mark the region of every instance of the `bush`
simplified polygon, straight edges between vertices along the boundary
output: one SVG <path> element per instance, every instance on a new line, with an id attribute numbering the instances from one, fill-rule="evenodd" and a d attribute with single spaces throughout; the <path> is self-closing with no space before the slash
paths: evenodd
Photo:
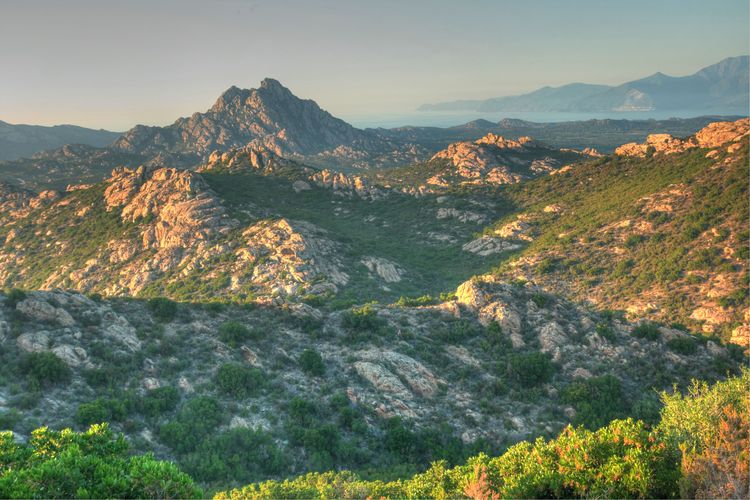
<path id="1" fill-rule="evenodd" d="M 175 387 L 162 387 L 160 388 L 152 389 L 146 392 L 139 402 L 139 410 L 145 415 L 151 417 L 156 417 L 175 409 L 180 400 L 180 393 Z"/>
<path id="2" fill-rule="evenodd" d="M 162 297 L 158 297 L 148 300 L 148 306 L 151 312 L 156 319 L 161 322 L 167 323 L 173 320 L 177 312 L 177 304 L 169 299 Z"/>
<path id="3" fill-rule="evenodd" d="M 228 321 L 219 326 L 219 339 L 223 342 L 233 347 L 237 346 L 239 344 L 243 343 L 255 335 L 244 325 L 236 321 Z"/>
<path id="4" fill-rule="evenodd" d="M 660 338 L 661 334 L 656 324 L 647 322 L 644 322 L 635 327 L 632 331 L 632 335 L 638 338 L 654 341 Z"/>
<path id="5" fill-rule="evenodd" d="M 672 339 L 668 340 L 666 344 L 668 348 L 674 352 L 685 355 L 690 355 L 695 353 L 697 349 L 697 341 L 689 337 L 677 337 Z"/>
<path id="6" fill-rule="evenodd" d="M 507 370 L 508 375 L 519 383 L 524 386 L 535 386 L 543 384 L 550 381 L 555 371 L 555 365 L 552 363 L 551 358 L 548 354 L 539 352 L 511 355 L 508 361 Z"/>
<path id="7" fill-rule="evenodd" d="M 26 293 L 20 289 L 14 288 L 7 293 L 6 298 L 5 304 L 12 309 L 16 307 L 17 304 L 26 298 Z"/>
<path id="8" fill-rule="evenodd" d="M 625 397 L 620 380 L 612 375 L 599 376 L 583 380 L 576 380 L 563 389 L 561 396 L 562 401 L 573 406 L 577 412 L 572 422 L 577 425 L 581 424 L 592 430 L 603 426 L 613 419 L 623 417 L 627 413 L 629 406 Z"/>
<path id="9" fill-rule="evenodd" d="M 255 393 L 262 387 L 264 380 L 263 374 L 260 369 L 247 367 L 243 365 L 230 363 L 220 366 L 215 377 L 215 381 L 219 390 L 224 393 L 239 398 L 243 398 Z"/>
<path id="10" fill-rule="evenodd" d="M 88 426 L 95 424 L 105 423 L 109 417 L 109 411 L 102 402 L 102 401 L 98 399 L 92 402 L 80 404 L 76 412 L 75 420 L 79 425 Z"/>
<path id="11" fill-rule="evenodd" d="M 159 430 L 159 438 L 174 451 L 181 454 L 193 451 L 207 436 L 215 432 L 216 428 L 221 425 L 224 420 L 224 413 L 219 402 L 210 397 L 200 396 L 186 402 L 173 420 L 161 426 Z"/>
<path id="12" fill-rule="evenodd" d="M 311 349 L 307 349 L 300 355 L 299 364 L 302 370 L 311 375 L 316 376 L 324 376 L 326 367 L 321 356 L 317 351 Z"/>
<path id="13" fill-rule="evenodd" d="M 363 306 L 346 311 L 342 315 L 342 326 L 351 332 L 366 332 L 379 333 L 388 323 L 377 316 L 377 312 L 371 304 L 367 304 Z"/>
<path id="14" fill-rule="evenodd" d="M 196 451 L 185 456 L 181 462 L 186 471 L 197 480 L 202 482 L 227 484 L 239 481 L 244 482 L 259 478 L 265 478 L 282 474 L 287 470 L 288 462 L 282 451 L 277 447 L 272 436 L 264 431 L 241 428 L 235 428 L 209 437 L 200 445 Z"/>
<path id="15" fill-rule="evenodd" d="M 155 460 L 151 455 L 131 456 L 123 436 L 114 436 L 106 425 L 93 425 L 87 432 L 76 433 L 68 429 L 53 431 L 44 427 L 33 431 L 28 443 L 19 443 L 10 432 L 0 433 L 0 497 L 5 498 L 199 498 L 203 494 L 190 477 L 180 471 L 174 464 Z"/>
<path id="16" fill-rule="evenodd" d="M 131 413 L 135 406 L 135 401 L 131 394 L 127 393 L 121 398 L 98 398 L 90 402 L 80 404 L 77 410 L 75 418 L 76 423 L 83 427 L 87 427 L 94 424 L 115 421 L 122 421 Z"/>
<path id="17" fill-rule="evenodd" d="M 472 458 L 464 465 L 449 470 L 445 461 L 434 462 L 427 471 L 407 479 L 385 483 L 381 481 L 364 481 L 351 472 L 309 474 L 293 479 L 252 484 L 239 490 L 218 493 L 215 498 L 222 500 L 233 498 L 434 498 L 670 498 L 676 497 L 679 472 L 677 451 L 654 439 L 641 422 L 617 421 L 595 432 L 568 427 L 554 440 L 539 439 L 533 443 L 525 442 L 513 446 L 501 456 L 494 458 L 481 454 Z M 412 445 L 407 434 L 395 435 L 394 445 Z"/>
<path id="18" fill-rule="evenodd" d="M 19 366 L 21 372 L 25 374 L 32 388 L 41 387 L 70 382 L 72 375 L 72 371 L 65 362 L 52 352 L 46 351 L 47 352 L 29 353 L 23 358 Z"/>

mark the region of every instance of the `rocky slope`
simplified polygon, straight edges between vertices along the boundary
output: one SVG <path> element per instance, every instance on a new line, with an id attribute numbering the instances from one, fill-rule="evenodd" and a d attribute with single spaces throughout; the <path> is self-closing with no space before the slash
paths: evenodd
<path id="1" fill-rule="evenodd" d="M 566 164 L 597 156 L 596 150 L 575 151 L 554 149 L 525 136 L 517 140 L 509 139 L 491 133 L 475 141 L 454 143 L 434 155 L 430 161 L 447 160 L 452 168 L 445 172 L 436 174 L 427 180 L 427 184 L 438 186 L 447 186 L 459 183 L 484 184 L 512 184 L 557 170 Z"/>
<path id="2" fill-rule="evenodd" d="M 0 282 L 9 287 L 39 288 L 62 287 L 107 295 L 168 296 L 178 299 L 225 299 L 267 302 L 297 301 L 306 296 L 329 297 L 343 291 L 372 297 L 372 287 L 396 299 L 399 293 L 436 293 L 470 276 L 470 272 L 486 269 L 490 262 L 466 254 L 461 247 L 482 224 L 500 213 L 487 201 L 470 211 L 453 207 L 462 200 L 420 199 L 372 185 L 362 177 L 308 167 L 270 152 L 248 147 L 210 155 L 209 162 L 198 169 L 202 172 L 156 167 L 118 168 L 101 184 L 72 186 L 67 192 L 46 191 L 38 195 L 8 186 L 0 194 Z M 437 251 L 449 261 L 442 270 L 429 263 Z"/>
<path id="3" fill-rule="evenodd" d="M 204 482 L 220 479 L 216 467 L 209 467 L 211 447 L 243 430 L 255 433 L 256 446 L 274 460 L 275 467 L 248 466 L 234 470 L 233 481 L 256 480 L 320 467 L 375 468 L 388 466 L 398 448 L 382 447 L 394 435 L 406 440 L 415 431 L 423 438 L 436 435 L 455 449 L 497 449 L 524 438 L 553 434 L 583 411 L 587 402 L 569 398 L 566 387 L 607 375 L 617 381 L 618 392 L 607 395 L 619 410 L 651 419 L 655 403 L 653 390 L 686 383 L 691 375 L 711 380 L 738 366 L 732 352 L 711 341 L 699 341 L 674 328 L 650 329 L 647 338 L 633 324 L 586 310 L 528 285 L 511 285 L 489 278 L 462 283 L 452 301 L 425 307 L 373 307 L 339 311 L 300 305 L 257 309 L 186 304 L 166 315 L 164 305 L 131 300 L 101 300 L 58 290 L 0 297 L 0 414 L 5 424 L 23 435 L 40 423 L 34 415 L 44 415 L 44 425 L 81 427 L 93 419 L 106 418 L 141 450 L 155 450 L 159 456 L 175 459 Z M 49 351 L 71 368 L 69 380 L 18 392 L 31 382 L 25 359 Z M 252 385 L 230 385 L 222 375 L 229 369 L 252 378 Z M 302 361 L 306 351 L 319 353 L 322 367 L 313 372 Z M 324 441 L 296 437 L 301 422 L 309 433 L 330 436 Z M 342 423 L 334 434 L 325 426 L 337 419 Z M 204 418 L 213 423 L 209 435 L 200 427 Z M 187 426 L 176 438 L 173 421 Z M 350 446 L 361 451 L 354 455 L 343 454 Z"/>
<path id="4" fill-rule="evenodd" d="M 750 120 L 710 124 L 692 137 L 684 139 L 652 135 L 646 144 L 629 144 L 618 149 L 618 156 L 580 165 L 561 173 L 521 186 L 511 195 L 520 207 L 519 213 L 504 218 L 484 233 L 487 240 L 525 246 L 519 257 L 502 264 L 500 276 L 522 277 L 574 298 L 593 302 L 597 307 L 626 310 L 632 317 L 644 317 L 681 323 L 693 329 L 712 332 L 741 345 L 748 346 L 748 256 L 748 132 Z"/>

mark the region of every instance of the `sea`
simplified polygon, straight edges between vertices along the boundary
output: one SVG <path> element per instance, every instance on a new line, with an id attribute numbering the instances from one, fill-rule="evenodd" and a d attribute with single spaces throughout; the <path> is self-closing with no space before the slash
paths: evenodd
<path id="1" fill-rule="evenodd" d="M 461 125 L 474 120 L 483 119 L 496 123 L 506 118 L 519 119 L 532 122 L 545 123 L 588 120 L 595 119 L 659 120 L 673 118 L 689 118 L 701 116 L 748 116 L 747 112 L 743 113 L 732 110 L 707 110 L 656 111 L 608 112 L 585 113 L 571 112 L 503 112 L 491 113 L 469 112 L 416 111 L 409 113 L 361 115 L 344 115 L 340 117 L 357 128 L 393 128 L 409 126 L 447 127 Z"/>

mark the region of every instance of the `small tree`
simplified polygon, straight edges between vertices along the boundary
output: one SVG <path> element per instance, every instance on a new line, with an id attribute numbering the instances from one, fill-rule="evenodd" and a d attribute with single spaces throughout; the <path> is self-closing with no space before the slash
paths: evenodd
<path id="1" fill-rule="evenodd" d="M 311 349 L 307 349 L 300 355 L 299 362 L 301 369 L 312 376 L 321 376 L 325 374 L 325 370 L 326 368 L 323 360 L 321 356 L 317 351 Z"/>

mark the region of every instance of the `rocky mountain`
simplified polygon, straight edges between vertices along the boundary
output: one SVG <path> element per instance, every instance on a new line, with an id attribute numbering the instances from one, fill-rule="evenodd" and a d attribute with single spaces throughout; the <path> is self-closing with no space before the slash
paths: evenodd
<path id="1" fill-rule="evenodd" d="M 616 86 L 595 85 L 576 83 L 554 88 L 546 87 L 524 95 L 504 97 L 473 101 L 461 101 L 423 105 L 418 109 L 428 111 L 446 111 L 515 112 L 522 111 L 553 112 L 606 112 L 690 110 L 696 112 L 747 114 L 750 104 L 750 56 L 729 57 L 688 76 L 674 77 L 660 73 Z"/>
<path id="2" fill-rule="evenodd" d="M 388 154 L 399 148 L 397 144 L 387 142 L 376 134 L 358 129 L 322 110 L 314 101 L 299 99 L 277 81 L 267 77 L 257 89 L 242 89 L 232 87 L 223 93 L 212 107 L 204 113 L 196 113 L 188 118 L 180 118 L 172 125 L 165 127 L 138 126 L 125 133 L 113 145 L 114 150 L 151 156 L 156 155 L 188 154 L 204 161 L 212 151 L 248 146 L 269 150 L 279 155 L 315 158 L 319 157 L 332 161 L 337 160 L 354 164 L 363 158 L 379 154 Z"/>
<path id="3" fill-rule="evenodd" d="M 78 144 L 96 147 L 103 147 L 109 145 L 119 137 L 120 133 L 100 129 L 96 130 L 70 125 L 45 126 L 29 125 L 17 125 L 0 121 L 0 160 L 13 160 L 24 157 L 29 157 L 39 152 L 56 148 L 69 144 Z"/>

